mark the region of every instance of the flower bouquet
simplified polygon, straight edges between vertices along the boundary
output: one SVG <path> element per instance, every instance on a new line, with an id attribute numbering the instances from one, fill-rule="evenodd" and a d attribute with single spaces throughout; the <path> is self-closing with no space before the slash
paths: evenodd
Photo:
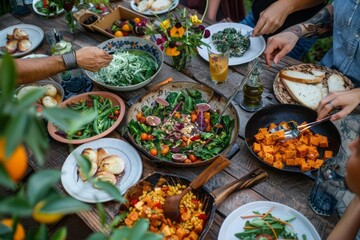
<path id="1" fill-rule="evenodd" d="M 202 41 L 202 38 L 206 38 L 210 36 L 210 31 L 206 29 L 203 25 L 201 25 L 203 18 L 199 19 L 196 14 L 192 14 L 185 8 L 177 11 L 177 14 L 169 13 L 164 21 L 157 17 L 160 24 L 156 24 L 152 22 L 146 24 L 146 35 L 155 35 L 157 37 L 156 42 L 165 53 L 167 55 L 172 57 L 173 61 L 173 66 L 176 70 L 181 71 L 185 67 L 187 62 L 191 59 L 191 56 L 195 56 L 197 53 L 197 47 L 204 46 L 208 47 L 208 45 Z M 206 4 L 204 15 L 205 16 L 208 4 Z"/>

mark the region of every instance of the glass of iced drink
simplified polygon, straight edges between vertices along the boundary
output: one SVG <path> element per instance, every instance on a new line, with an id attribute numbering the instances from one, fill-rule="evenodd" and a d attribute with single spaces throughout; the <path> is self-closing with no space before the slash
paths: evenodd
<path id="1" fill-rule="evenodd" d="M 210 43 L 210 47 L 208 49 L 209 61 L 210 69 L 210 73 L 212 81 L 217 84 L 226 82 L 228 72 L 229 54 L 229 44 L 226 42 L 222 40 L 215 40 Z"/>

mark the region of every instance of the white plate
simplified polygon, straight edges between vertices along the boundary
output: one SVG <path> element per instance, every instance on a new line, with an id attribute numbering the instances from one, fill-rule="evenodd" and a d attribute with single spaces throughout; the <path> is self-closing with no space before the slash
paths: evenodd
<path id="1" fill-rule="evenodd" d="M 94 188 L 91 182 L 82 181 L 78 176 L 77 171 L 78 168 L 76 158 L 79 157 L 84 148 L 89 148 L 96 149 L 102 147 L 110 154 L 114 154 L 124 159 L 125 163 L 125 169 L 123 174 L 117 182 L 116 186 L 123 195 L 127 189 L 137 182 L 141 176 L 143 168 L 141 159 L 137 151 L 128 142 L 113 138 L 103 138 L 98 140 L 81 145 L 71 152 L 63 164 L 61 172 L 61 182 L 67 192 L 73 197 L 81 201 L 90 203 L 101 202 L 105 202 L 114 199 L 104 191 Z"/>
<path id="2" fill-rule="evenodd" d="M 266 201 L 258 201 L 256 202 L 248 203 L 234 210 L 231 214 L 227 216 L 220 229 L 218 240 L 239 240 L 235 237 L 235 233 L 244 232 L 243 226 L 245 226 L 246 221 L 252 219 L 242 219 L 241 216 L 252 215 L 254 211 L 258 211 L 261 213 L 266 213 L 271 207 L 275 207 L 274 208 L 271 213 L 275 216 L 283 220 L 286 220 L 292 217 L 296 218 L 290 222 L 296 232 L 299 239 L 302 239 L 302 234 L 305 234 L 307 239 L 317 240 L 321 240 L 320 236 L 314 227 L 309 220 L 297 211 L 289 207 L 279 203 Z"/>
<path id="3" fill-rule="evenodd" d="M 21 24 L 17 25 L 11 26 L 0 31 L 0 47 L 6 46 L 7 38 L 6 40 L 7 34 L 12 34 L 15 27 L 25 31 L 28 34 L 31 45 L 30 49 L 24 52 L 16 52 L 12 54 L 11 55 L 15 57 L 23 56 L 31 52 L 37 48 L 40 44 L 42 41 L 44 37 L 44 33 L 42 29 L 37 26 L 33 25 L 25 24 Z M 4 52 L 3 52 L 0 48 L 0 54 L 2 55 L 6 53 Z"/>
<path id="4" fill-rule="evenodd" d="M 239 57 L 230 57 L 229 62 L 229 66 L 232 66 L 242 64 L 249 62 L 259 56 L 265 49 L 266 44 L 263 37 L 250 37 L 250 48 L 245 52 L 243 56 Z M 234 28 L 238 31 L 241 30 L 241 33 L 244 34 L 254 29 L 244 24 L 236 23 L 218 23 L 205 28 L 210 31 L 211 35 L 209 38 L 204 38 L 201 40 L 211 46 L 210 41 L 211 43 L 212 35 L 215 33 L 222 31 L 226 28 Z M 200 47 L 202 48 L 198 47 L 198 52 L 201 57 L 207 61 L 209 61 L 207 48 L 204 46 Z"/>
<path id="5" fill-rule="evenodd" d="M 131 2 L 131 8 L 135 11 L 141 14 L 148 15 L 153 16 L 151 15 L 158 14 L 156 15 L 166 13 L 174 9 L 179 4 L 179 0 L 172 0 L 172 4 L 169 9 L 167 9 L 159 11 L 154 12 L 150 10 L 144 11 L 146 12 L 141 12 L 139 11 L 137 6 L 135 5 L 135 1 L 133 0 Z"/>
<path id="6" fill-rule="evenodd" d="M 64 12 L 64 9 L 58 9 L 58 10 L 55 15 L 55 13 L 46 14 L 41 12 L 36 8 L 35 4 L 38 2 L 43 1 L 41 0 L 33 0 L 33 5 L 32 3 L 33 9 L 33 10 L 38 14 L 42 16 L 51 17 L 56 16 Z"/>

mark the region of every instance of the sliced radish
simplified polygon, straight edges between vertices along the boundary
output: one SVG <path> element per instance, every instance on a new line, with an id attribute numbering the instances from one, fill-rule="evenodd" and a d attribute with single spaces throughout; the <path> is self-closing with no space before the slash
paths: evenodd
<path id="1" fill-rule="evenodd" d="M 164 99 L 160 98 L 156 98 L 155 101 L 160 104 L 166 107 L 167 106 L 169 106 L 169 103 Z"/>
<path id="2" fill-rule="evenodd" d="M 161 123 L 161 119 L 159 117 L 155 116 L 147 116 L 146 119 L 146 123 L 151 126 L 157 126 Z"/>
<path id="3" fill-rule="evenodd" d="M 210 110 L 211 106 L 209 104 L 205 103 L 200 103 L 196 105 L 196 106 L 198 110 L 198 111 L 203 112 Z"/>
<path id="4" fill-rule="evenodd" d="M 175 153 L 177 154 L 173 154 L 172 157 L 175 162 L 183 163 L 187 157 L 186 155 L 179 153 Z"/>

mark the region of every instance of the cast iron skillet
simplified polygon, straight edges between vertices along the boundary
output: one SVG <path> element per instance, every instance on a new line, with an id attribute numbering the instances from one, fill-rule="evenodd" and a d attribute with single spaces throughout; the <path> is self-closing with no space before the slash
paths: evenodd
<path id="1" fill-rule="evenodd" d="M 227 196 L 236 190 L 243 189 L 254 185 L 266 179 L 268 176 L 267 172 L 262 169 L 256 169 L 251 172 L 243 177 L 220 187 L 216 189 L 211 192 L 203 186 L 195 190 L 191 191 L 196 195 L 197 199 L 201 201 L 203 205 L 203 211 L 206 213 L 207 217 L 204 223 L 204 227 L 202 232 L 199 237 L 199 240 L 204 239 L 211 226 L 214 219 L 215 210 L 222 202 Z M 143 194 L 142 190 L 144 186 L 149 186 L 154 187 L 158 182 L 160 178 L 164 178 L 167 184 L 171 185 L 175 185 L 179 183 L 182 185 L 188 186 L 191 181 L 186 178 L 171 174 L 161 173 L 154 173 L 149 176 L 141 180 L 127 190 L 124 196 L 128 203 L 130 203 L 132 199 L 138 199 L 139 196 Z M 128 206 L 126 203 L 120 206 L 120 214 L 128 209 L 129 205 Z"/>
<path id="2" fill-rule="evenodd" d="M 271 165 L 261 160 L 253 151 L 251 147 L 254 142 L 254 135 L 257 134 L 259 128 L 268 127 L 272 122 L 277 124 L 283 121 L 288 121 L 293 120 L 299 123 L 299 124 L 305 121 L 309 123 L 316 120 L 317 114 L 316 112 L 310 109 L 303 106 L 290 104 L 280 104 L 276 105 L 272 105 L 264 108 L 257 112 L 249 119 L 245 128 L 245 138 L 247 146 L 249 150 L 257 159 L 266 164 L 272 167 Z M 327 121 L 311 128 L 311 131 L 328 137 L 329 147 L 325 149 L 333 151 L 335 157 L 338 153 L 341 145 L 341 139 L 340 134 L 338 130 L 334 124 L 330 121 Z M 283 171 L 294 172 L 300 172 L 305 174 L 308 176 L 313 178 L 312 171 L 302 172 L 299 167 L 294 167 L 284 166 Z M 325 148 L 318 148 L 321 157 L 323 155 Z"/>
<path id="3" fill-rule="evenodd" d="M 142 107 L 146 105 L 150 106 L 154 103 L 156 98 L 160 97 L 165 99 L 167 95 L 171 92 L 176 92 L 182 90 L 188 89 L 197 90 L 201 92 L 203 98 L 207 103 L 211 105 L 212 109 L 218 109 L 220 112 L 224 107 L 226 105 L 227 99 L 210 88 L 206 86 L 197 83 L 189 82 L 172 82 L 170 83 L 151 90 L 139 99 L 130 108 L 127 114 L 126 123 L 127 126 L 131 119 L 136 120 L 136 114 L 141 111 Z M 235 108 L 231 102 L 224 115 L 229 115 L 231 119 L 234 119 L 234 127 L 231 138 L 229 146 L 225 149 L 218 155 L 208 160 L 196 163 L 188 163 L 188 164 L 169 161 L 165 161 L 157 157 L 151 155 L 149 152 L 136 142 L 129 132 L 127 131 L 128 138 L 132 143 L 135 146 L 150 159 L 154 162 L 178 167 L 194 167 L 207 165 L 213 162 L 217 157 L 227 151 L 233 144 L 238 136 L 239 126 L 239 119 L 238 114 Z"/>

